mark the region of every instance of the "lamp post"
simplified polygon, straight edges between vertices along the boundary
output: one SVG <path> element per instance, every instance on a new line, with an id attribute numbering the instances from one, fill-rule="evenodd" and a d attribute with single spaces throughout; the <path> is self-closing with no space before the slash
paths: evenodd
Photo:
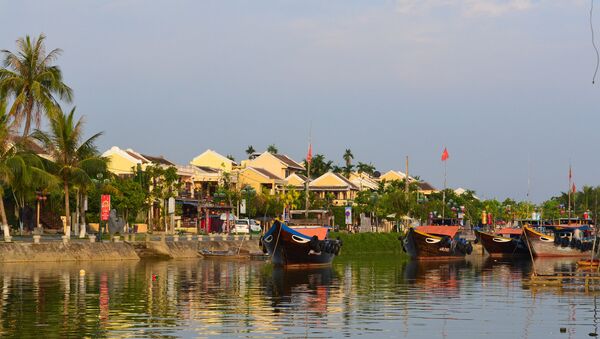
<path id="1" fill-rule="evenodd" d="M 44 192 L 36 192 L 36 199 L 37 203 L 36 206 L 36 227 L 39 231 L 40 227 L 40 203 L 43 201 L 47 200 L 47 196 L 42 193 Z"/>

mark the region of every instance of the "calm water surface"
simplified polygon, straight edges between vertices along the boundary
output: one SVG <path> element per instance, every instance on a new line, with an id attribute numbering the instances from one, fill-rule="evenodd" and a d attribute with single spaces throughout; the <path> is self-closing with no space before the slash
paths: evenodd
<path id="1" fill-rule="evenodd" d="M 112 338 L 239 337 L 267 338 L 284 337 L 350 337 L 463 338 L 467 337 L 518 338 L 582 338 L 597 330 L 598 319 L 596 295 L 575 291 L 561 291 L 553 288 L 531 289 L 524 283 L 532 269 L 529 262 L 514 263 L 474 260 L 455 263 L 428 263 L 402 262 L 392 255 L 372 258 L 338 258 L 330 269 L 283 271 L 263 262 L 231 262 L 211 260 L 65 264 L 11 264 L 0 267 L 0 337 L 107 337 Z M 571 270 L 574 266 L 568 260 L 536 261 L 538 271 Z M 566 333 L 560 333 L 560 327 L 566 328 Z"/>

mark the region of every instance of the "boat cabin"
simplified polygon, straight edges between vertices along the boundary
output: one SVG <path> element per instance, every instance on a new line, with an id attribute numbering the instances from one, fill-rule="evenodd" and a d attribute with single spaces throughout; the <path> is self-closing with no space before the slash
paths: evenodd
<path id="1" fill-rule="evenodd" d="M 329 211 L 325 210 L 289 210 L 289 220 L 286 221 L 289 226 L 311 226 L 328 227 L 334 224 L 333 221 L 333 215 Z"/>

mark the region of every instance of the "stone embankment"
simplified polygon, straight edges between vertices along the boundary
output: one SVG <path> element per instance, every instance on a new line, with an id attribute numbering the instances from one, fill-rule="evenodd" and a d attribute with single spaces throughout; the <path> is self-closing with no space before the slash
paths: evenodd
<path id="1" fill-rule="evenodd" d="M 53 262 L 76 261 L 99 261 L 122 260 L 140 260 L 132 245 L 124 243 L 101 243 L 71 242 L 66 244 L 62 242 L 47 242 L 38 244 L 28 243 L 0 243 L 0 262 Z"/>
<path id="2" fill-rule="evenodd" d="M 199 252 L 203 250 L 209 250 L 230 251 L 242 253 L 261 253 L 257 239 L 250 239 L 239 236 L 203 236 L 180 239 L 176 237 L 166 239 L 141 241 L 109 242 L 63 241 L 42 241 L 38 243 L 20 242 L 8 242 L 0 243 L 0 263 L 19 262 L 56 262 L 79 261 L 104 261 L 137 260 L 144 258 L 169 259 L 185 259 L 202 257 Z"/>

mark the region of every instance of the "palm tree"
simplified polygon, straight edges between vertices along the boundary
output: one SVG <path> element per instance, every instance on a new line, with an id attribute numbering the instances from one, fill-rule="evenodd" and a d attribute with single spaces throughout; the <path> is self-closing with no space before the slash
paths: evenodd
<path id="1" fill-rule="evenodd" d="M 248 156 L 249 158 L 254 152 L 255 154 L 255 150 L 253 146 L 251 145 L 249 145 L 245 151 L 245 152 Z"/>
<path id="2" fill-rule="evenodd" d="M 354 158 L 354 157 L 351 150 L 350 149 L 346 149 L 344 153 L 343 158 L 346 164 L 346 167 L 350 167 L 351 163 L 351 162 Z"/>
<path id="3" fill-rule="evenodd" d="M 101 173 L 106 171 L 106 160 L 99 156 L 94 142 L 102 133 L 97 133 L 82 142 L 83 134 L 83 117 L 76 121 L 74 119 L 75 108 L 73 108 L 69 114 L 65 114 L 61 111 L 57 111 L 50 119 L 49 133 L 37 130 L 31 135 L 41 143 L 52 159 L 51 167 L 62 182 L 65 198 L 66 227 L 70 225 L 69 187 L 73 184 L 80 185 L 92 183 L 91 177 L 96 173 Z M 65 236 L 67 231 L 65 227 Z"/>
<path id="4" fill-rule="evenodd" d="M 62 73 L 59 67 L 52 64 L 62 52 L 60 49 L 54 49 L 46 54 L 44 42 L 46 37 L 41 33 L 37 39 L 32 39 L 28 36 L 17 40 L 17 52 L 13 53 L 7 50 L 1 51 L 4 56 L 3 66 L 0 70 L 0 98 L 13 97 L 13 102 L 7 114 L 13 118 L 13 125 L 18 127 L 24 122 L 23 136 L 28 135 L 33 121 L 38 128 L 43 114 L 50 115 L 59 105 L 56 97 L 69 103 L 72 99 L 72 90 L 62 81 Z"/>
<path id="5" fill-rule="evenodd" d="M 4 189 L 10 187 L 12 190 L 18 207 L 23 208 L 25 201 L 25 196 L 32 193 L 36 189 L 43 186 L 48 187 L 52 186 L 54 182 L 53 177 L 44 171 L 40 158 L 26 150 L 27 140 L 20 139 L 12 137 L 12 130 L 10 127 L 9 117 L 6 113 L 6 101 L 0 101 L 0 218 L 4 231 L 8 233 L 8 225 L 4 202 Z"/>
<path id="6" fill-rule="evenodd" d="M 273 144 L 272 144 L 267 147 L 267 151 L 272 154 L 278 154 L 278 150 L 276 146 Z"/>

